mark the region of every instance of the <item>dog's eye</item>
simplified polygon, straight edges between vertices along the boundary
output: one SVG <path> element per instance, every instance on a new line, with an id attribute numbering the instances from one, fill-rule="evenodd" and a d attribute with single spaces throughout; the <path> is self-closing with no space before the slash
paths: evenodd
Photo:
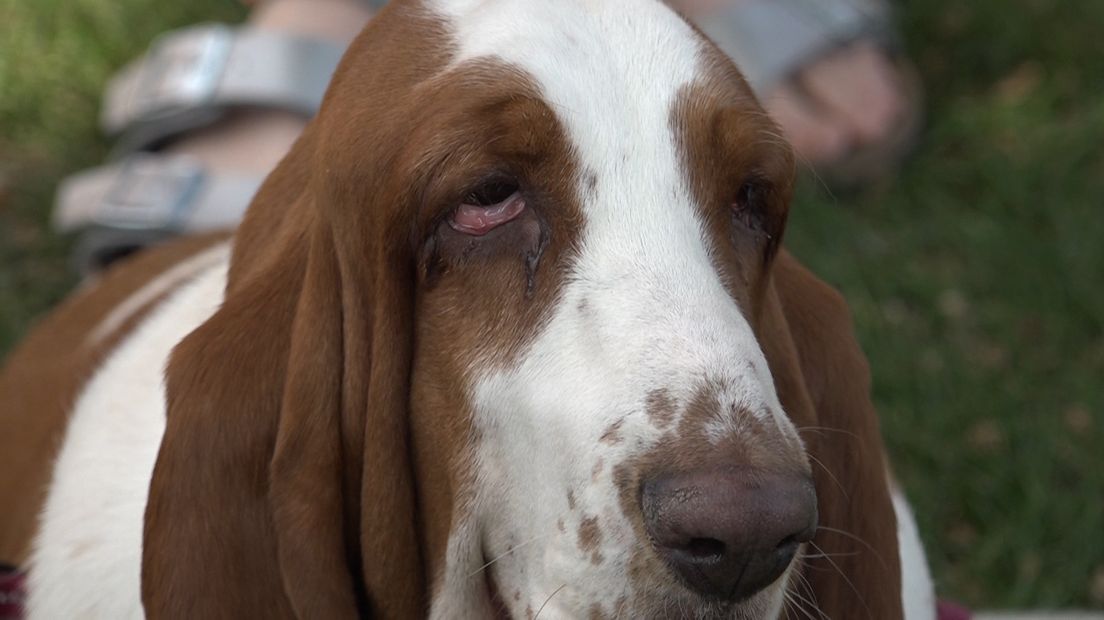
<path id="1" fill-rule="evenodd" d="M 731 206 L 734 219 L 742 225 L 752 230 L 765 232 L 765 207 L 768 189 L 760 180 L 747 180 L 741 185 Z"/>
<path id="2" fill-rule="evenodd" d="M 516 182 L 504 180 L 495 180 L 484 183 L 469 193 L 464 200 L 464 204 L 482 207 L 490 207 L 501 203 L 518 191 L 518 186 Z"/>
<path id="3" fill-rule="evenodd" d="M 517 218 L 525 210 L 526 202 L 516 182 L 507 180 L 492 180 L 484 183 L 467 194 L 462 202 L 449 217 L 449 225 L 455 230 L 462 233 L 475 236 L 485 235 L 492 230 Z"/>

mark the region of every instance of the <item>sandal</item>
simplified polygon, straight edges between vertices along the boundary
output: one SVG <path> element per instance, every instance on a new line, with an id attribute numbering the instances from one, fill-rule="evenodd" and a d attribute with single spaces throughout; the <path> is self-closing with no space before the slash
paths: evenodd
<path id="1" fill-rule="evenodd" d="M 816 173 L 834 186 L 846 188 L 865 184 L 888 175 L 915 146 L 922 123 L 922 87 L 914 67 L 897 53 L 898 46 L 890 8 L 882 0 L 739 0 L 698 19 L 699 27 L 740 67 L 753 90 L 761 97 L 818 59 L 857 41 L 870 41 L 888 54 L 894 63 L 907 107 L 901 120 L 883 140 L 858 148 L 830 163 L 816 165 Z"/>
<path id="2" fill-rule="evenodd" d="M 177 136 L 213 124 L 237 107 L 247 106 L 285 109 L 308 117 L 316 113 L 331 76 L 345 50 L 336 43 L 274 32 L 207 24 L 170 32 L 158 38 L 145 56 L 127 65 L 108 84 L 101 117 L 103 131 L 117 140 L 113 163 L 79 173 L 64 180 L 57 194 L 52 226 L 59 232 L 79 235 L 74 258 L 76 269 L 85 276 L 101 270 L 116 259 L 175 235 L 236 227 L 263 179 L 263 175 L 236 175 L 208 170 L 192 158 L 160 154 L 155 151 Z"/>

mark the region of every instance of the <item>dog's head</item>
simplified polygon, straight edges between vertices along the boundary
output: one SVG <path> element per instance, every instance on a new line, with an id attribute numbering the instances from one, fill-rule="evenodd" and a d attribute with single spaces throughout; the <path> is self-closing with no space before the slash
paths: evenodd
<path id="1" fill-rule="evenodd" d="M 551 2 L 427 0 L 394 3 L 373 22 L 347 53 L 317 120 L 262 190 L 239 234 L 224 308 L 177 349 L 169 371 L 169 425 L 151 493 L 144 567 L 145 603 L 153 609 L 182 603 L 192 589 L 225 591 L 234 604 L 303 612 L 373 610 L 387 617 L 429 613 L 435 617 L 639 617 L 776 618 L 787 603 L 806 608 L 858 601 L 879 619 L 901 613 L 893 587 L 858 592 L 865 571 L 897 575 L 882 458 L 858 350 L 836 343 L 850 338 L 838 304 L 780 250 L 794 171 L 792 153 L 730 62 L 660 2 Z M 194 567 L 162 549 L 198 554 L 206 533 L 239 551 L 226 568 Z M 871 546 L 863 562 L 836 552 L 856 549 L 817 532 L 820 517 Z M 213 434 L 214 480 L 187 470 L 208 432 Z M 852 436 L 818 441 L 802 432 L 828 425 Z M 802 566 L 819 559 L 840 576 L 802 574 Z M 840 522 L 868 510 L 876 527 Z M 818 590 L 850 581 L 856 593 Z M 828 459 L 829 450 L 861 452 Z M 832 385 L 841 376 L 858 388 Z"/>

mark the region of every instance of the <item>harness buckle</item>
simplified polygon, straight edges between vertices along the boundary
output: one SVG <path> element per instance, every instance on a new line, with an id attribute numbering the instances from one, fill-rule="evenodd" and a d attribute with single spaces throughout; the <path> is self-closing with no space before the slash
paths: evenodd
<path id="1" fill-rule="evenodd" d="M 154 123 L 177 115 L 184 109 L 202 108 L 211 104 L 227 67 L 234 42 L 234 31 L 225 25 L 207 24 L 164 34 L 154 42 L 148 55 L 125 68 L 108 86 L 102 120 L 103 127 L 112 134 L 122 131 L 136 118 L 148 123 Z"/>

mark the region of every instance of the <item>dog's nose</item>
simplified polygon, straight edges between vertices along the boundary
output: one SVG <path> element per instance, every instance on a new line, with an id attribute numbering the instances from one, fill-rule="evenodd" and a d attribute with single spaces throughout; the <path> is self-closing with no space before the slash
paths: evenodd
<path id="1" fill-rule="evenodd" d="M 642 490 L 642 509 L 646 529 L 657 552 L 686 585 L 706 596 L 732 601 L 744 600 L 777 580 L 792 560 L 800 544 L 812 540 L 817 524 L 816 494 L 811 479 L 805 475 L 777 473 L 740 468 L 727 468 L 656 477 L 645 481 Z"/>

